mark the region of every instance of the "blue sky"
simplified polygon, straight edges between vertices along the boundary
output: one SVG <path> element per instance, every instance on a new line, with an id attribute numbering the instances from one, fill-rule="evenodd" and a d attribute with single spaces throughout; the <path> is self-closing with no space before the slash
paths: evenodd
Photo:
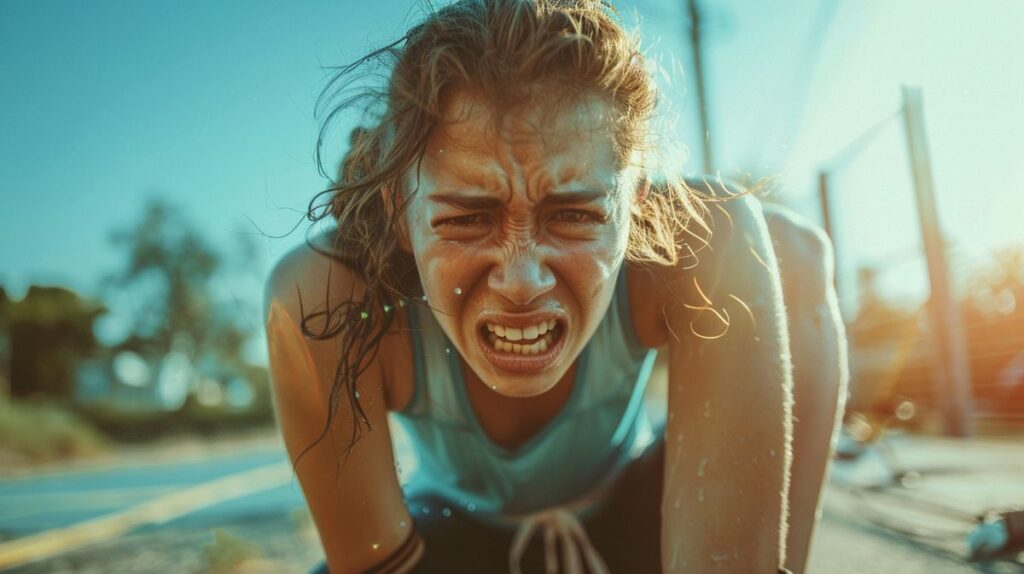
<path id="1" fill-rule="evenodd" d="M 180 204 L 217 244 L 228 246 L 238 234 L 256 232 L 250 219 L 271 234 L 284 233 L 298 221 L 297 213 L 324 184 L 311 162 L 317 124 L 312 111 L 326 74 L 320 66 L 342 64 L 400 35 L 420 12 L 417 3 L 400 1 L 291 3 L 278 0 L 226 3 L 85 2 L 14 0 L 0 4 L 0 218 L 6 241 L 0 243 L 0 282 L 16 293 L 32 282 L 67 285 L 90 294 L 101 275 L 119 264 L 108 242 L 109 230 L 132 222 L 147 196 L 157 192 Z M 1024 19 L 1024 4 L 1016 0 L 853 1 L 792 0 L 781 3 L 723 0 L 708 3 L 707 69 L 714 149 L 722 172 L 782 173 L 786 178 L 780 197 L 815 218 L 814 171 L 865 130 L 898 109 L 901 83 L 923 86 L 941 220 L 969 261 L 981 261 L 993 247 L 1024 242 L 1024 74 L 1019 73 L 1024 47 L 1019 28 Z M 919 297 L 925 275 L 913 253 L 919 240 L 900 121 L 890 121 L 869 148 L 835 175 L 841 214 L 839 242 L 848 279 L 857 262 L 892 262 L 909 252 L 888 279 L 892 293 Z M 689 171 L 698 171 L 700 160 L 681 0 L 618 1 L 628 23 L 636 9 L 649 54 L 671 70 L 674 60 L 685 70 L 665 88 L 679 121 L 674 135 L 690 149 Z M 220 286 L 244 301 L 259 301 L 259 280 L 277 255 L 302 238 L 300 233 L 268 242 L 249 276 Z"/>

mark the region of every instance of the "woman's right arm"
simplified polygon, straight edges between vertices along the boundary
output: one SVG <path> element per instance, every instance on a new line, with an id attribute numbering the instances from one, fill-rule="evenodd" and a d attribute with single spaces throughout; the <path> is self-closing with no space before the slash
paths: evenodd
<path id="1" fill-rule="evenodd" d="M 388 426 L 382 361 L 387 360 L 383 347 L 357 384 L 361 404 L 374 430 L 364 432 L 343 461 L 342 453 L 351 440 L 352 414 L 345 398 L 338 404 L 328 433 L 304 455 L 295 470 L 316 525 L 331 573 L 370 572 L 408 572 L 420 560 L 424 548 L 421 540 L 414 532 L 413 522 L 403 502 L 396 471 Z M 265 313 L 271 377 L 278 423 L 292 462 L 318 438 L 324 427 L 329 406 L 330 392 L 339 355 L 339 338 L 321 341 L 307 339 L 301 332 L 300 291 L 305 312 L 325 302 L 329 274 L 331 294 L 360 297 L 362 284 L 348 269 L 319 255 L 304 245 L 288 254 L 272 271 L 265 293 Z"/>

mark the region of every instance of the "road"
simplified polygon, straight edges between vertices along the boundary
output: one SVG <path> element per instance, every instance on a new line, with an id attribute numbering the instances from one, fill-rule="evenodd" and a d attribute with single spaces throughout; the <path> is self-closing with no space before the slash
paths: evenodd
<path id="1" fill-rule="evenodd" d="M 246 572 L 305 572 L 322 557 L 298 485 L 290 475 L 284 453 L 276 443 L 239 452 L 148 462 L 125 460 L 107 468 L 53 473 L 0 481 L 0 538 L 7 546 L 42 536 L 62 539 L 79 524 L 86 533 L 100 538 L 81 548 L 63 549 L 50 545 L 44 558 L 4 570 L 11 573 L 108 572 L 208 572 L 218 556 L 211 553 L 212 531 L 219 528 L 252 545 L 263 558 Z M 855 463 L 837 464 L 827 491 L 820 525 L 812 554 L 810 572 L 843 574 L 865 572 L 938 574 L 972 572 L 1024 572 L 1016 564 L 970 565 L 963 560 L 965 545 L 961 537 L 917 542 L 876 525 L 877 521 L 941 531 L 964 532 L 971 527 L 951 513 L 922 512 L 906 505 L 906 497 L 935 502 L 969 515 L 991 507 L 1024 504 L 1024 447 L 1019 442 L 971 443 L 900 437 L 891 441 L 901 463 L 921 471 L 922 478 L 890 495 L 859 496 L 843 485 L 877 483 L 889 473 L 883 457 L 873 451 Z M 220 555 L 235 550 L 220 548 Z"/>

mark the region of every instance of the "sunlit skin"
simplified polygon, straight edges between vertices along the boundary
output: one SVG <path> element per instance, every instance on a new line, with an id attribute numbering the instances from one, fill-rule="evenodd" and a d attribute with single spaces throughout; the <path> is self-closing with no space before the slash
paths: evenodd
<path id="1" fill-rule="evenodd" d="M 464 93 L 449 96 L 444 125 L 432 134 L 419 169 L 406 174 L 404 222 L 398 238 L 403 248 L 414 254 L 427 301 L 460 360 L 472 409 L 493 442 L 514 449 L 560 413 L 576 360 L 607 311 L 625 254 L 633 203 L 645 199 L 639 163 L 617 155 L 610 120 L 618 111 L 597 97 L 554 106 L 533 100 L 500 116 L 500 125 L 487 105 Z M 667 380 L 664 477 L 661 505 L 660 561 L 665 572 L 772 572 L 784 557 L 790 408 L 787 326 L 772 242 L 758 203 L 750 196 L 732 199 L 711 212 L 715 231 L 696 268 L 683 264 L 629 270 L 629 302 L 636 335 L 645 346 L 665 349 Z M 411 520 L 395 472 L 386 412 L 402 410 L 413 399 L 414 358 L 405 315 L 399 313 L 393 335 L 382 339 L 379 357 L 359 380 L 360 400 L 374 429 L 355 445 L 342 475 L 336 473 L 337 453 L 326 440 L 297 469 L 333 572 L 363 571 L 410 540 L 416 545 L 397 571 L 409 571 L 424 547 L 407 536 Z M 287 371 L 306 364 L 285 356 L 303 351 L 283 338 L 299 332 L 274 327 L 267 328 L 278 412 L 290 454 L 296 455 L 323 431 L 319 414 L 327 410 L 339 351 L 334 341 L 307 341 L 315 373 Z M 797 314 L 791 339 L 823 367 L 802 371 L 809 382 L 838 380 L 830 370 L 842 332 L 821 328 L 828 300 L 827 245 L 812 233 L 795 233 L 794 225 L 776 217 L 775 240 L 801 290 L 788 309 Z M 823 413 L 802 418 L 804 435 L 823 439 L 805 442 L 804 472 L 793 479 L 801 495 L 791 502 L 796 570 L 805 559 L 827 452 L 827 433 L 836 394 L 804 395 L 804 408 Z M 284 299 L 286 312 L 275 317 L 302 317 L 295 286 L 311 300 L 324 299 L 329 277 L 337 292 L 359 299 L 360 282 L 352 270 L 307 248 L 276 265 L 268 300 Z M 490 317 L 500 322 L 545 314 L 557 318 L 565 334 L 542 367 L 502 369 L 486 346 L 480 329 Z M 703 325 L 701 301 L 730 314 L 729 336 L 702 338 L 693 327 Z M 340 408 L 330 436 L 340 444 L 350 439 L 350 412 Z M 371 521 L 351 521 L 357 513 Z M 317 384 L 302 386 L 312 376 Z"/>
<path id="2" fill-rule="evenodd" d="M 637 197 L 638 167 L 626 167 L 614 148 L 609 117 L 614 117 L 613 106 L 601 99 L 586 98 L 556 106 L 524 106 L 503 115 L 499 126 L 489 106 L 464 92 L 448 99 L 443 125 L 432 134 L 420 169 L 407 175 L 407 188 L 416 190 L 407 210 L 407 232 L 428 302 L 439 323 L 473 373 L 489 387 L 506 397 L 531 397 L 547 392 L 566 375 L 605 314 L 614 290 L 616 274 L 623 263 L 629 229 L 630 204 Z M 557 316 L 564 329 L 564 345 L 554 361 L 533 373 L 512 372 L 487 359 L 479 332 L 485 321 L 499 317 L 539 315 Z"/>

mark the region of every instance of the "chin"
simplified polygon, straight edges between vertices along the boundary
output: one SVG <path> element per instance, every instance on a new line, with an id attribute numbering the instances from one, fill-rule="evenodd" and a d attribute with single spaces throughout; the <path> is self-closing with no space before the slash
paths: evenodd
<path id="1" fill-rule="evenodd" d="M 489 387 L 500 395 L 512 398 L 528 398 L 541 395 L 549 391 L 558 384 L 560 377 L 556 378 L 550 377 L 527 379 L 519 378 L 511 379 L 504 377 L 489 377 L 484 381 Z"/>

